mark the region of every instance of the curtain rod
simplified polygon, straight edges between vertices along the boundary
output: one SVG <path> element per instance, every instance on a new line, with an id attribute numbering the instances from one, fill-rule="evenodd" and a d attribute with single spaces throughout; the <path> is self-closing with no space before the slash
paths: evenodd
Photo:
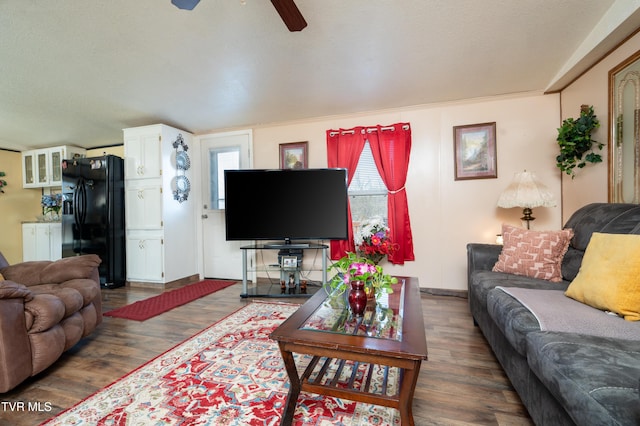
<path id="1" fill-rule="evenodd" d="M 353 134 L 355 133 L 355 129 L 351 129 L 349 130 L 345 130 L 341 132 L 331 132 L 328 134 L 332 137 L 337 135 L 340 134 L 344 135 L 349 134 Z M 361 130 L 362 134 L 375 132 L 378 130 L 377 127 L 373 127 L 375 128 L 364 128 Z M 391 130 L 395 130 L 395 126 L 388 126 L 386 127 L 381 127 L 380 130 L 384 131 Z M 404 130 L 409 130 L 410 126 L 408 125 L 403 125 L 402 128 Z"/>

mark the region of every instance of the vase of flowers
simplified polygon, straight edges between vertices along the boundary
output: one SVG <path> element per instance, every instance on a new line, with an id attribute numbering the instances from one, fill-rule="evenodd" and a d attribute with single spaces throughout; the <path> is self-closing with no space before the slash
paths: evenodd
<path id="1" fill-rule="evenodd" d="M 50 195 L 43 195 L 41 200 L 41 204 L 43 208 L 43 213 L 46 219 L 52 220 L 56 220 L 59 218 L 59 214 L 62 204 L 62 194 L 52 194 Z"/>
<path id="2" fill-rule="evenodd" d="M 354 238 L 358 254 L 362 257 L 370 260 L 376 265 L 386 257 L 395 251 L 397 246 L 390 240 L 389 228 L 385 225 L 384 221 L 381 217 L 377 216 L 362 223 L 360 230 Z"/>
<path id="3" fill-rule="evenodd" d="M 352 287 L 352 283 L 358 281 L 363 283 L 363 289 L 366 295 L 369 294 L 374 298 L 383 293 L 393 293 L 392 285 L 398 282 L 397 278 L 384 273 L 383 267 L 375 264 L 372 260 L 362 257 L 357 254 L 349 251 L 345 256 L 340 259 L 328 268 L 337 272 L 330 281 L 329 285 L 332 290 L 343 292 Z"/>

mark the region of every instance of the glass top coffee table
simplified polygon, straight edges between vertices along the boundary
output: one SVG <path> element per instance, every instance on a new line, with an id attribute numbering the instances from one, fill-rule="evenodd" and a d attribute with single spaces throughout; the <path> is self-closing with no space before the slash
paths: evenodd
<path id="1" fill-rule="evenodd" d="M 418 280 L 411 277 L 398 277 L 398 284 L 393 286 L 393 293 L 368 306 L 363 317 L 353 317 L 345 301 L 345 294 L 340 295 L 320 290 L 275 330 L 269 337 L 278 342 L 290 382 L 290 388 L 281 425 L 291 425 L 299 394 L 303 391 L 372 404 L 396 408 L 400 413 L 402 425 L 413 425 L 412 400 L 422 360 L 427 360 L 427 348 Z M 312 356 L 301 375 L 298 370 L 293 353 Z"/>

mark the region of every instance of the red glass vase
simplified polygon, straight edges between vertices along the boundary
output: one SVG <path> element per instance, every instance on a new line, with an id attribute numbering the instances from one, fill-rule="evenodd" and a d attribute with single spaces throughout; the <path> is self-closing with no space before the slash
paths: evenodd
<path id="1" fill-rule="evenodd" d="M 350 291 L 348 295 L 348 302 L 352 312 L 356 316 L 362 316 L 365 310 L 367 303 L 367 295 L 364 289 L 364 285 L 365 285 L 363 281 L 352 281 Z"/>

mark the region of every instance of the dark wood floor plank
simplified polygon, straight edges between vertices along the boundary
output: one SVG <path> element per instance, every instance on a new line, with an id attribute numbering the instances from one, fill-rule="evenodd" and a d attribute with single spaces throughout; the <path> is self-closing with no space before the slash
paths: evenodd
<path id="1" fill-rule="evenodd" d="M 66 353 L 54 365 L 38 376 L 28 380 L 10 392 L 0 395 L 2 402 L 40 402 L 43 407 L 51 407 L 50 411 L 35 412 L 13 411 L 0 408 L 0 425 L 32 426 L 71 406 L 238 309 L 252 300 L 239 298 L 240 285 L 234 285 L 143 322 L 107 317 L 97 331 Z M 414 399 L 414 414 L 416 425 L 492 425 L 509 426 L 532 425 L 530 419 L 479 330 L 473 326 L 466 299 L 448 296 L 437 296 L 422 294 L 422 300 L 429 355 L 429 360 L 422 364 Z M 159 294 L 154 289 L 126 287 L 103 291 L 103 308 L 104 312 Z M 286 298 L 261 300 L 291 303 L 304 303 L 305 299 Z"/>

